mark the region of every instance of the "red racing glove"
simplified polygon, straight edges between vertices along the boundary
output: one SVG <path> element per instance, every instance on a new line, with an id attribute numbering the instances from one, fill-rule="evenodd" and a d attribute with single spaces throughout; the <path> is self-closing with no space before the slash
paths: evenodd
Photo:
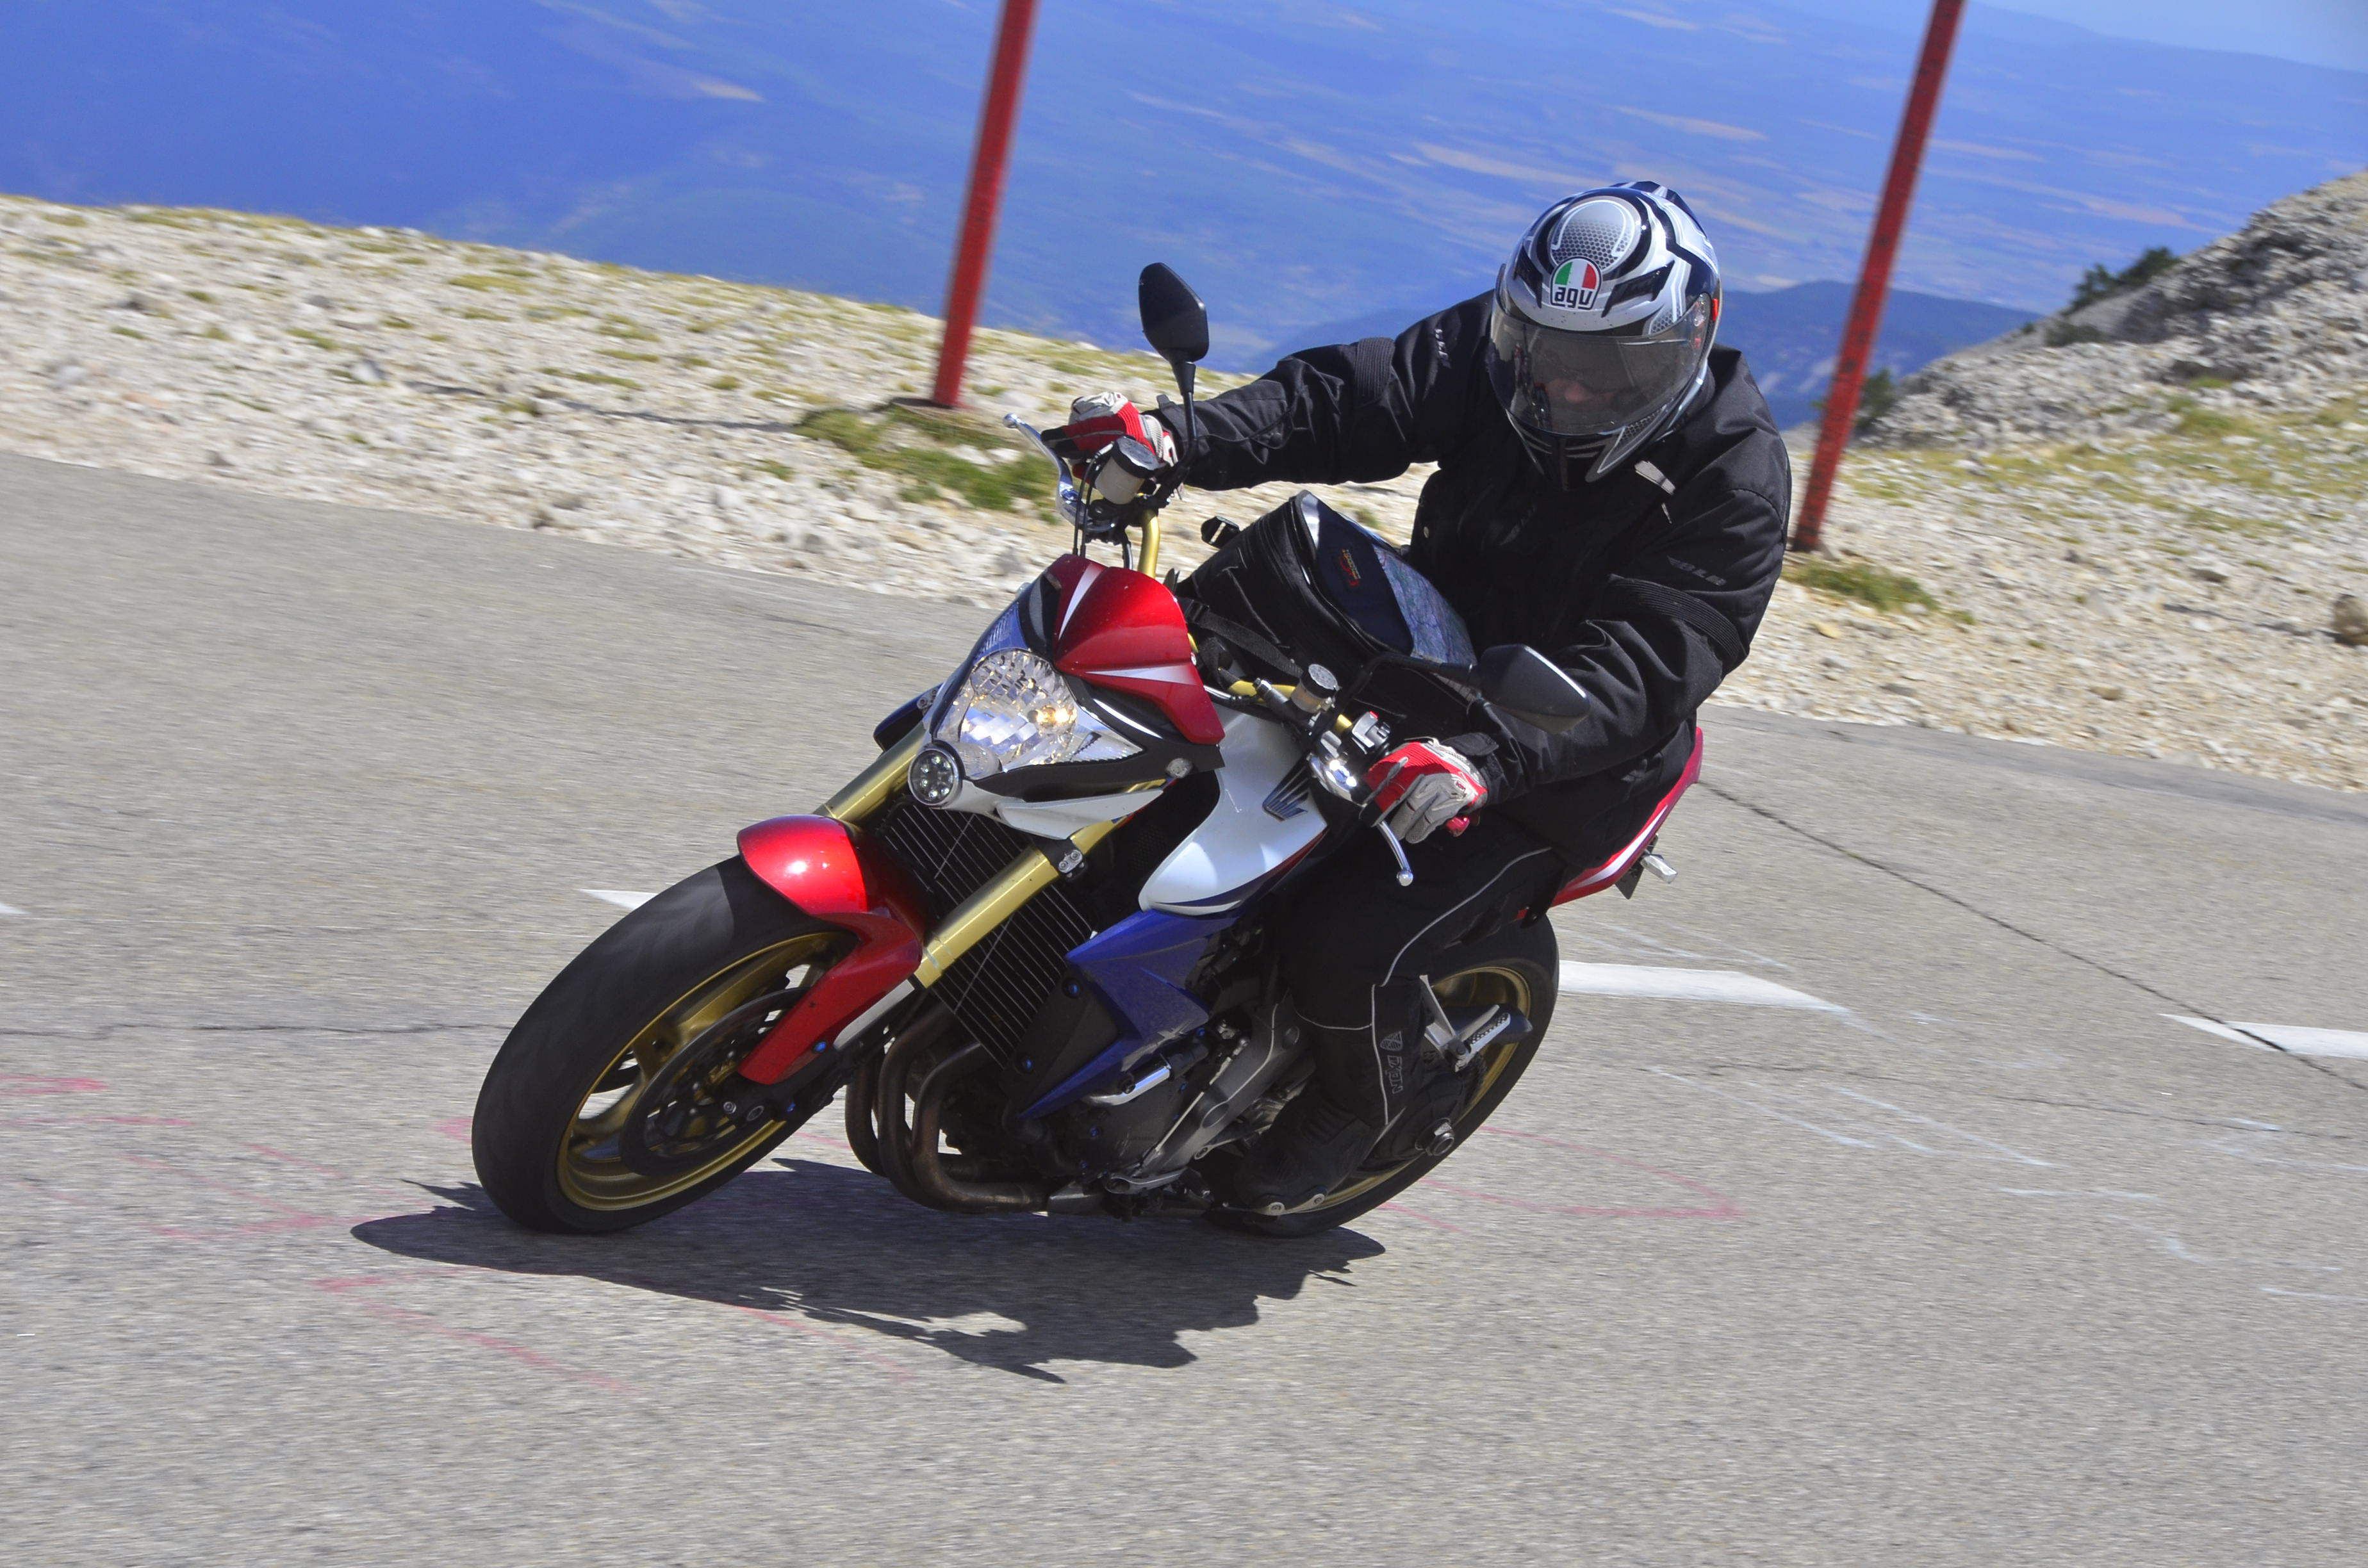
<path id="1" fill-rule="evenodd" d="M 1081 471 L 1081 477 L 1093 480 L 1099 466 L 1095 459 L 1122 438 L 1138 442 L 1154 459 L 1154 472 L 1174 466 L 1178 454 L 1173 434 L 1160 418 L 1146 415 L 1121 393 L 1103 392 L 1075 400 L 1069 423 L 1044 432 L 1048 445 L 1062 459 Z M 1132 500 L 1140 486 L 1112 495 L 1113 500 Z M 1097 486 L 1110 494 L 1124 485 L 1100 482 Z"/>
<path id="2" fill-rule="evenodd" d="M 1460 832 L 1453 823 L 1486 802 L 1487 789 L 1474 766 L 1456 750 L 1437 740 L 1418 740 L 1403 744 L 1372 765 L 1365 778 L 1374 790 L 1372 804 L 1383 812 L 1394 833 L 1405 843 L 1419 843 L 1442 824 Z"/>

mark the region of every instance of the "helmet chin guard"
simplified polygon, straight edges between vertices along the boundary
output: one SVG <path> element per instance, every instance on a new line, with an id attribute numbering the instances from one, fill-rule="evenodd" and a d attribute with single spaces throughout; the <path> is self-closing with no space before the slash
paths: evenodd
<path id="1" fill-rule="evenodd" d="M 1510 422 L 1542 472 L 1563 491 L 1597 481 L 1615 470 L 1630 456 L 1646 447 L 1681 423 L 1697 392 L 1708 378 L 1706 362 L 1685 392 L 1659 419 L 1650 425 L 1637 424 L 1604 436 L 1567 437 L 1542 431 L 1515 416 Z"/>
<path id="2" fill-rule="evenodd" d="M 1531 228 L 1498 277 L 1486 358 L 1492 386 L 1534 460 L 1560 487 L 1594 482 L 1676 424 L 1703 382 L 1719 316 L 1720 286 L 1713 249 L 1682 197 L 1651 181 L 1580 191 L 1551 207 Z"/>

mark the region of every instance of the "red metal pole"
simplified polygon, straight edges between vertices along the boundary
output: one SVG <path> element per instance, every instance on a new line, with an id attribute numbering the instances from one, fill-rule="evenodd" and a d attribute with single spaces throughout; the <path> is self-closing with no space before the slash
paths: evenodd
<path id="1" fill-rule="evenodd" d="M 1934 0 L 1917 72 L 1897 135 L 1886 179 L 1824 409 L 1819 441 L 1807 490 L 1797 520 L 1791 548 L 1804 551 L 1817 549 L 1835 477 L 1854 422 L 1865 372 L 1878 333 L 1899 239 L 1908 212 L 1926 143 L 1965 0 Z"/>
<path id="2" fill-rule="evenodd" d="M 943 407 L 959 404 L 969 347 L 985 285 L 1038 0 L 1005 0 L 975 146 L 963 219 L 948 295 L 945 326 L 931 401 Z"/>

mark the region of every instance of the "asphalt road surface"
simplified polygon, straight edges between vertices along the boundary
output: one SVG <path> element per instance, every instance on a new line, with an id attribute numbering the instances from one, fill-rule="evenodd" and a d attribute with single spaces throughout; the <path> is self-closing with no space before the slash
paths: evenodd
<path id="1" fill-rule="evenodd" d="M 1315 1241 L 1273 1244 L 1182 1221 L 951 1218 L 912 1208 L 855 1165 L 828 1116 L 712 1200 L 624 1237 L 562 1240 L 512 1229 L 473 1187 L 464 1119 L 506 1025 L 618 908 L 583 890 L 648 892 L 725 855 L 743 823 L 812 805 L 860 763 L 874 717 L 941 674 L 985 617 L 513 531 L 280 502 L 0 458 L 0 1558 L 13 1563 L 2338 1563 L 2368 1553 L 2368 820 L 2361 797 L 1930 733 L 1712 715 L 1706 775 L 1663 839 L 1680 880 L 1561 912 L 1572 983 L 1544 1054 L 1496 1124 L 1399 1205 Z"/>

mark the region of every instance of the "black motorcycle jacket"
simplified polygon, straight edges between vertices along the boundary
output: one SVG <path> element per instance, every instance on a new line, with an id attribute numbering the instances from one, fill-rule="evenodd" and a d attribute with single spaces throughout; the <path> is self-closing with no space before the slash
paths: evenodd
<path id="1" fill-rule="evenodd" d="M 1275 481 L 1327 483 L 1385 481 L 1421 460 L 1440 464 L 1423 488 L 1407 557 L 1464 617 L 1475 647 L 1528 642 L 1564 665 L 1594 699 L 1590 716 L 1558 736 L 1492 710 L 1483 712 L 1483 732 L 1444 738 L 1479 765 L 1495 804 L 1533 796 L 1516 815 L 1567 845 L 1580 824 L 1626 797 L 1667 787 L 1691 750 L 1694 711 L 1747 653 L 1782 570 L 1791 486 L 1789 457 L 1766 403 L 1736 350 L 1713 349 L 1705 383 L 1675 426 L 1601 480 L 1561 489 L 1531 459 L 1490 386 L 1485 358 L 1491 296 L 1483 294 L 1417 323 L 1400 335 L 1294 352 L 1259 380 L 1199 403 L 1195 440 L 1178 457 L 1187 483 L 1220 490 Z M 1182 441 L 1180 410 L 1162 411 Z"/>

